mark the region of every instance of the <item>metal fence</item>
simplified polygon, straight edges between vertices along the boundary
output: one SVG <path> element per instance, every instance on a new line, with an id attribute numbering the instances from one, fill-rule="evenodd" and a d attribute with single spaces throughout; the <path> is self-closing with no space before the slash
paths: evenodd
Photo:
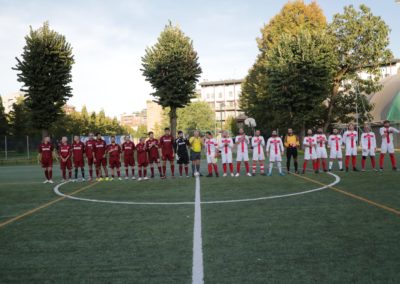
<path id="1" fill-rule="evenodd" d="M 27 160 L 36 158 L 38 151 L 38 147 L 41 142 L 41 137 L 36 137 L 24 136 L 20 137 L 10 136 L 5 136 L 0 138 L 0 160 L 14 160 L 12 159 Z"/>

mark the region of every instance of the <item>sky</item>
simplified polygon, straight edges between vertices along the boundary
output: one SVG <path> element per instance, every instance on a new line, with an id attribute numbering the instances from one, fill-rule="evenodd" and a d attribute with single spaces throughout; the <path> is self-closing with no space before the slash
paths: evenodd
<path id="1" fill-rule="evenodd" d="M 21 89 L 21 83 L 17 82 L 17 72 L 11 69 L 16 63 L 15 57 L 20 57 L 25 41 L 24 37 L 29 31 L 29 26 L 38 29 L 45 21 L 49 21 L 51 28 L 66 36 L 67 41 L 71 43 L 75 60 L 72 71 L 73 79 L 73 96 L 68 103 L 77 107 L 77 111 L 85 104 L 89 111 L 98 111 L 103 108 L 108 116 L 119 116 L 123 113 L 130 113 L 141 110 L 146 107 L 146 100 L 151 99 L 152 88 L 142 75 L 141 68 L 141 58 L 144 54 L 146 47 L 153 45 L 169 20 L 178 25 L 193 41 L 203 72 L 200 80 L 240 79 L 246 76 L 258 53 L 256 39 L 260 34 L 260 29 L 278 12 L 287 1 L 271 0 L 223 1 L 163 0 L 116 0 L 112 1 L 98 0 L 43 1 L 23 0 L 0 0 L 0 94 L 6 96 Z M 396 4 L 394 0 L 319 0 L 318 2 L 329 22 L 335 13 L 343 12 L 343 6 L 365 4 L 370 7 L 375 15 L 381 16 L 391 29 L 390 40 L 390 47 L 396 58 L 400 58 L 400 4 Z"/>

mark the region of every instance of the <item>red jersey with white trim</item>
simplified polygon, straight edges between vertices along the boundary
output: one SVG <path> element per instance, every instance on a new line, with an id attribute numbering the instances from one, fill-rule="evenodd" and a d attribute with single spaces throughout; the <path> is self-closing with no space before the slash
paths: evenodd
<path id="1" fill-rule="evenodd" d="M 61 143 L 59 147 L 59 156 L 65 159 L 65 158 L 69 157 L 70 159 L 72 151 L 72 146 L 69 144 L 65 144 Z"/>
<path id="2" fill-rule="evenodd" d="M 83 160 L 84 153 L 85 149 L 85 147 L 84 143 L 80 141 L 77 143 L 74 141 L 72 145 L 73 151 L 73 155 L 74 161 L 79 161 Z"/>
<path id="3" fill-rule="evenodd" d="M 106 142 L 104 140 L 100 139 L 101 140 L 96 139 L 95 142 L 94 147 L 94 151 L 96 159 L 102 159 L 106 152 Z"/>
<path id="4" fill-rule="evenodd" d="M 136 145 L 137 155 L 138 163 L 141 164 L 146 163 L 148 161 L 147 156 L 147 148 L 145 143 L 139 143 Z"/>
<path id="5" fill-rule="evenodd" d="M 134 142 L 130 141 L 125 141 L 122 145 L 122 150 L 124 154 L 124 157 L 133 156 L 135 148 L 135 146 Z"/>
<path id="6" fill-rule="evenodd" d="M 173 154 L 174 152 L 173 148 L 175 147 L 173 145 L 174 141 L 174 137 L 171 135 L 163 135 L 160 139 L 160 147 L 163 155 L 169 154 Z"/>
<path id="7" fill-rule="evenodd" d="M 39 145 L 38 152 L 42 154 L 41 155 L 42 160 L 52 160 L 52 153 L 54 149 L 53 145 L 50 143 L 42 143 Z"/>
<path id="8" fill-rule="evenodd" d="M 120 145 L 116 143 L 112 143 L 108 145 L 107 146 L 106 150 L 109 155 L 109 159 L 112 160 L 118 160 L 120 159 L 121 149 Z"/>
<path id="9" fill-rule="evenodd" d="M 159 146 L 159 142 L 158 140 L 153 138 L 154 139 L 148 139 L 146 142 L 146 147 L 148 150 L 149 156 L 151 157 L 158 158 L 159 155 L 158 150 Z"/>
<path id="10" fill-rule="evenodd" d="M 90 159 L 93 158 L 94 153 L 95 141 L 94 139 L 88 139 L 85 144 L 85 151 L 86 157 Z"/>

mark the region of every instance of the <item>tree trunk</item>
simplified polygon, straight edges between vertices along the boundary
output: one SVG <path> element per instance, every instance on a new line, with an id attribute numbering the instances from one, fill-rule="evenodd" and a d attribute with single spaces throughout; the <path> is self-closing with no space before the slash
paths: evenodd
<path id="1" fill-rule="evenodd" d="M 324 132 L 326 132 L 331 123 L 332 119 L 334 103 L 334 98 L 338 95 L 339 89 L 339 82 L 338 82 L 336 83 L 335 83 L 332 91 L 332 95 L 328 105 L 327 119 L 326 120 L 323 128 Z"/>
<path id="2" fill-rule="evenodd" d="M 178 109 L 171 107 L 169 114 L 170 122 L 171 131 L 171 135 L 174 137 L 176 137 L 177 118 L 177 114 L 176 110 Z"/>
<path id="3" fill-rule="evenodd" d="M 42 134 L 42 138 L 46 137 L 50 134 L 48 134 L 48 129 L 43 129 L 41 130 Z"/>

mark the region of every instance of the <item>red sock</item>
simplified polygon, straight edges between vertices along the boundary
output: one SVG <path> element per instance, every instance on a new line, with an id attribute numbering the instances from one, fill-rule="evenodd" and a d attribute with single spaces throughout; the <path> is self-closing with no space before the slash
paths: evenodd
<path id="1" fill-rule="evenodd" d="M 389 154 L 392 166 L 394 169 L 396 167 L 396 163 L 395 156 L 393 153 L 391 153 Z"/>
<path id="2" fill-rule="evenodd" d="M 48 174 L 50 181 L 52 178 L 52 170 L 48 170 Z"/>
<path id="3" fill-rule="evenodd" d="M 326 171 L 327 169 L 327 164 L 325 159 L 323 159 L 322 162 L 323 170 Z"/>
<path id="4" fill-rule="evenodd" d="M 214 170 L 214 171 L 218 176 L 218 168 L 217 164 L 213 164 Z"/>
<path id="5" fill-rule="evenodd" d="M 260 165 L 260 172 L 263 173 L 264 173 L 264 163 L 263 161 Z"/>
<path id="6" fill-rule="evenodd" d="M 151 174 L 153 177 L 154 175 L 154 167 L 152 167 L 150 168 Z"/>
<path id="7" fill-rule="evenodd" d="M 227 170 L 227 165 L 225 162 L 223 165 L 223 171 L 225 175 Z"/>
<path id="8" fill-rule="evenodd" d="M 372 168 L 375 169 L 376 165 L 375 157 L 373 156 L 370 157 L 371 159 Z"/>
<path id="9" fill-rule="evenodd" d="M 349 167 L 350 157 L 351 156 L 346 156 L 345 163 L 346 168 L 348 168 Z"/>
<path id="10" fill-rule="evenodd" d="M 146 177 L 147 175 L 147 170 L 146 166 L 143 170 L 143 176 Z"/>
<path id="11" fill-rule="evenodd" d="M 125 174 L 127 178 L 129 176 L 129 172 L 128 168 L 125 168 Z"/>
<path id="12" fill-rule="evenodd" d="M 242 162 L 237 162 L 237 173 L 240 173 L 241 163 Z"/>
<path id="13" fill-rule="evenodd" d="M 183 168 L 185 168 L 185 172 L 186 176 L 188 176 L 189 170 L 189 169 L 188 165 L 184 165 L 186 166 Z"/>
<path id="14" fill-rule="evenodd" d="M 253 161 L 252 166 L 252 172 L 255 174 L 256 173 L 257 163 L 256 161 Z"/>
<path id="15" fill-rule="evenodd" d="M 158 170 L 160 175 L 162 175 L 162 170 L 160 165 L 158 168 Z"/>
<path id="16" fill-rule="evenodd" d="M 120 170 L 118 168 L 117 172 L 117 176 L 120 177 Z"/>
<path id="17" fill-rule="evenodd" d="M 93 176 L 93 169 L 89 169 L 89 175 L 91 179 Z"/>
<path id="18" fill-rule="evenodd" d="M 320 159 L 317 159 L 315 162 L 315 166 L 314 170 L 319 170 L 320 168 Z"/>
<path id="19" fill-rule="evenodd" d="M 44 172 L 46 179 L 49 180 L 48 170 L 46 169 L 45 168 Z"/>
<path id="20" fill-rule="evenodd" d="M 66 179 L 66 170 L 64 169 L 63 168 L 62 173 L 63 179 Z"/>
<path id="21" fill-rule="evenodd" d="M 230 174 L 231 172 L 232 174 L 234 170 L 233 163 L 229 163 Z"/>
<path id="22" fill-rule="evenodd" d="M 307 166 L 307 162 L 309 161 L 305 160 L 304 159 L 303 166 L 303 171 L 306 171 Z"/>
<path id="23" fill-rule="evenodd" d="M 249 173 L 250 167 L 249 168 L 249 163 L 250 162 L 246 161 L 245 162 L 246 173 Z"/>
<path id="24" fill-rule="evenodd" d="M 182 175 L 183 170 L 183 166 L 181 163 L 179 166 L 179 173 L 181 177 Z"/>
<path id="25" fill-rule="evenodd" d="M 174 172 L 175 166 L 176 165 L 172 164 L 170 166 L 171 171 L 171 175 L 174 176 Z"/>
<path id="26" fill-rule="evenodd" d="M 166 166 L 164 166 L 162 167 L 163 173 L 164 177 L 166 174 Z"/>
<path id="27" fill-rule="evenodd" d="M 318 163 L 319 165 L 318 160 L 313 160 L 313 167 L 314 171 L 318 170 L 317 165 Z"/>
<path id="28" fill-rule="evenodd" d="M 380 159 L 379 162 L 380 168 L 383 168 L 384 158 L 385 158 L 385 154 L 381 153 L 380 155 Z"/>
<path id="29" fill-rule="evenodd" d="M 352 165 L 354 169 L 356 166 L 356 156 L 352 156 Z"/>
<path id="30" fill-rule="evenodd" d="M 365 168 L 366 157 L 364 156 L 363 155 L 361 163 L 362 165 L 362 169 L 366 169 Z"/>
<path id="31" fill-rule="evenodd" d="M 212 175 L 212 164 L 209 163 L 208 166 L 208 171 L 209 175 Z"/>
<path id="32" fill-rule="evenodd" d="M 71 179 L 72 175 L 72 171 L 70 169 L 68 172 L 69 179 Z"/>

